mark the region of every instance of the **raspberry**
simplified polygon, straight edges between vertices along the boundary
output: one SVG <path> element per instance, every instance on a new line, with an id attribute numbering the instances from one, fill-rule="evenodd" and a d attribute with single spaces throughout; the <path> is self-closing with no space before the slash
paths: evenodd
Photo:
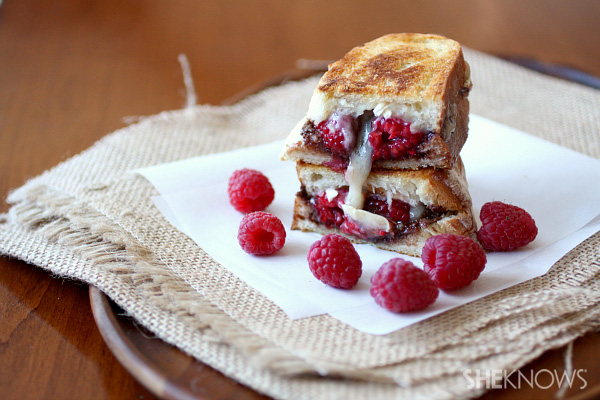
<path id="1" fill-rule="evenodd" d="M 387 232 L 378 230 L 366 229 L 361 225 L 351 219 L 346 217 L 341 207 L 348 193 L 348 188 L 344 187 L 337 190 L 338 195 L 330 200 L 324 192 L 314 196 L 313 204 L 314 204 L 318 218 L 328 228 L 336 227 L 341 229 L 344 233 L 365 239 L 375 239 L 389 236 Z M 403 218 L 405 217 L 398 217 L 401 208 L 399 200 L 398 204 L 392 203 L 392 207 L 388 206 L 387 201 L 382 198 L 376 198 L 368 195 L 365 205 L 365 210 L 383 215 L 387 218 L 392 218 L 394 217 Z M 406 218 L 408 219 L 408 213 Z"/>
<path id="2" fill-rule="evenodd" d="M 531 215 L 521 208 L 516 206 L 503 203 L 498 201 L 483 204 L 480 214 L 482 226 L 477 235 L 479 241 L 485 249 L 495 251 L 510 251 L 524 246 L 534 240 L 538 233 L 538 229 Z"/>
<path id="3" fill-rule="evenodd" d="M 337 155 L 333 155 L 331 161 L 324 162 L 323 164 L 332 170 L 339 173 L 345 173 L 347 169 L 349 164 L 349 160 L 341 157 Z"/>
<path id="4" fill-rule="evenodd" d="M 244 168 L 240 170 L 236 170 L 230 177 L 228 185 L 228 193 L 230 202 L 235 209 L 243 213 L 247 213 L 255 211 L 262 211 L 274 200 L 274 190 L 267 177 L 260 172 L 256 170 Z"/>
<path id="5" fill-rule="evenodd" d="M 427 273 L 420 269 L 410 262 L 399 258 L 395 258 L 384 263 L 376 273 L 371 278 L 371 284 L 370 293 L 378 305 L 384 308 L 397 313 L 419 310 L 423 309 L 434 303 L 438 296 L 439 290 Z"/>
<path id="6" fill-rule="evenodd" d="M 344 201 L 348 191 L 348 188 L 340 188 L 336 197 L 329 200 L 324 192 L 314 197 L 314 204 L 321 222 L 329 228 L 334 227 L 340 227 L 344 221 L 344 213 L 340 206 Z"/>
<path id="7" fill-rule="evenodd" d="M 284 245 L 286 236 L 286 232 L 282 223 L 277 217 L 267 212 L 257 211 L 245 215 L 240 224 L 237 237 L 240 245 L 245 252 L 256 255 L 270 255 L 280 250 Z"/>
<path id="8" fill-rule="evenodd" d="M 348 156 L 356 141 L 357 120 L 348 115 L 340 115 L 334 112 L 330 118 L 318 124 L 317 128 L 321 134 L 321 136 L 326 147 L 333 153 L 340 156 Z"/>
<path id="9" fill-rule="evenodd" d="M 477 279 L 484 268 L 486 263 L 486 256 L 482 248 L 473 240 L 469 237 L 449 234 L 441 234 L 428 238 L 423 248 L 421 258 L 424 264 L 424 269 L 441 290 L 454 290 L 467 286 Z"/>
<path id="10" fill-rule="evenodd" d="M 361 224 L 351 218 L 345 218 L 343 224 L 339 227 L 341 231 L 347 234 L 360 238 L 369 240 L 383 239 L 392 235 L 386 231 L 374 228 L 368 228 Z"/>
<path id="11" fill-rule="evenodd" d="M 310 270 L 316 278 L 328 285 L 336 288 L 347 289 L 353 288 L 357 283 L 362 273 L 362 263 L 359 256 L 351 242 L 347 239 L 339 235 L 333 234 L 326 234 L 319 240 L 312 244 L 309 249 L 307 257 Z"/>
<path id="12" fill-rule="evenodd" d="M 373 148 L 372 160 L 383 159 L 399 159 L 414 155 L 418 146 L 423 140 L 426 135 L 422 132 L 412 132 L 410 128 L 410 123 L 404 121 L 398 118 L 386 118 L 379 116 L 372 123 L 372 130 L 369 135 L 369 142 Z"/>
<path id="13" fill-rule="evenodd" d="M 392 200 L 391 205 L 384 197 L 377 195 L 370 195 L 365 199 L 364 210 L 380 215 L 397 222 L 408 223 L 410 218 L 410 206 L 409 204 L 397 199 Z"/>

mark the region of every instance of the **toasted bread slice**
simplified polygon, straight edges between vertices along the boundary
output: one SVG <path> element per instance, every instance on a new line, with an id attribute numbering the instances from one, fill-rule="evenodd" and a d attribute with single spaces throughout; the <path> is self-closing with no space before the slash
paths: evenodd
<path id="1" fill-rule="evenodd" d="M 364 207 L 359 210 L 348 207 L 345 201 L 348 186 L 343 174 L 335 172 L 326 167 L 299 162 L 296 168 L 302 186 L 295 199 L 292 229 L 322 233 L 338 233 L 357 243 L 369 243 L 380 248 L 419 257 L 422 247 L 429 236 L 446 233 L 470 236 L 474 235 L 476 228 L 472 210 L 472 204 L 466 181 L 463 164 L 459 158 L 451 169 L 441 170 L 431 169 L 398 171 L 384 170 L 372 170 L 362 187 L 366 198 Z"/>
<path id="2" fill-rule="evenodd" d="M 349 148 L 346 152 L 333 149 L 323 137 L 320 125 L 340 116 L 349 116 L 357 120 L 366 113 L 371 113 L 377 118 L 398 120 L 409 125 L 411 133 L 420 133 L 422 137 L 410 152 L 388 156 L 374 157 L 374 168 L 413 169 L 426 167 L 451 168 L 467 138 L 469 104 L 467 98 L 471 85 L 469 68 L 463 57 L 460 44 L 443 36 L 404 33 L 387 35 L 353 49 L 338 61 L 330 65 L 314 92 L 305 118 L 297 124 L 288 137 L 282 156 L 283 160 L 302 161 L 320 164 L 342 163 L 348 159 Z M 354 140 L 347 140 L 350 148 Z"/>

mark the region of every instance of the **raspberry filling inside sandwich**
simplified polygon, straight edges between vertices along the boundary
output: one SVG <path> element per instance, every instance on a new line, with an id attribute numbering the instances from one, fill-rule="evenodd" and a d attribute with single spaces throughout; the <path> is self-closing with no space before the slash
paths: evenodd
<path id="1" fill-rule="evenodd" d="M 369 142 L 373 148 L 373 152 L 372 157 L 373 161 L 380 159 L 401 159 L 416 156 L 418 147 L 424 140 L 426 136 L 425 133 L 419 131 L 411 132 L 410 123 L 394 117 L 386 118 L 379 116 L 372 123 L 372 129 L 369 135 Z"/>
<path id="2" fill-rule="evenodd" d="M 418 148 L 429 136 L 423 132 L 417 131 L 411 131 L 410 124 L 397 117 L 386 118 L 380 115 L 370 122 L 368 141 L 373 149 L 372 160 L 387 159 L 401 159 L 418 156 Z M 347 165 L 343 162 L 347 160 L 356 144 L 358 133 L 362 128 L 361 124 L 367 123 L 370 118 L 355 118 L 351 116 L 334 113 L 326 120 L 318 124 L 316 128 L 319 132 L 324 145 L 333 154 L 337 171 Z"/>
<path id="3" fill-rule="evenodd" d="M 356 133 L 358 129 L 358 120 L 348 115 L 342 115 L 335 113 L 326 120 L 318 124 L 317 128 L 320 133 L 325 146 L 335 155 L 347 158 L 354 147 L 356 143 Z"/>
<path id="4" fill-rule="evenodd" d="M 310 202 L 314 209 L 313 217 L 315 221 L 324 225 L 328 228 L 338 228 L 343 232 L 366 240 L 381 240 L 392 239 L 396 236 L 408 233 L 418 227 L 420 222 L 425 220 L 430 221 L 440 218 L 442 213 L 427 209 L 423 204 L 413 206 L 398 199 L 388 200 L 385 196 L 374 193 L 366 195 L 363 209 L 353 213 L 349 213 L 345 202 L 348 194 L 348 187 L 343 187 L 336 190 L 330 189 L 315 195 Z"/>

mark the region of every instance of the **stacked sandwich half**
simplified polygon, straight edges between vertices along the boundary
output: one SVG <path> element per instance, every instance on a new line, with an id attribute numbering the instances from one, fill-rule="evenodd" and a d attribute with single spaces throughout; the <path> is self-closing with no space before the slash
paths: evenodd
<path id="1" fill-rule="evenodd" d="M 281 159 L 295 161 L 301 186 L 294 203 L 293 229 L 323 233 L 338 233 L 357 243 L 370 243 L 381 248 L 419 257 L 423 245 L 430 236 L 443 233 L 471 236 L 476 229 L 463 165 L 459 154 L 467 138 L 469 105 L 467 97 L 471 86 L 469 69 L 458 42 L 436 35 L 410 34 L 390 34 L 355 48 L 338 61 L 330 65 L 314 92 L 306 115 L 289 134 Z"/>

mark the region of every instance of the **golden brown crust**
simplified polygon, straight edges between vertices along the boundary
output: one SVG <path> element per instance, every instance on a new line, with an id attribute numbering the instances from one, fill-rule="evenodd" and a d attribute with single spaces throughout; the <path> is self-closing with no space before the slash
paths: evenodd
<path id="1" fill-rule="evenodd" d="M 464 73 L 464 61 L 460 44 L 452 40 L 439 35 L 408 33 L 386 35 L 353 49 L 338 61 L 332 64 L 322 78 L 318 86 L 318 90 L 336 97 L 359 93 L 364 96 L 388 98 L 423 98 L 444 100 L 448 92 L 461 90 L 456 85 L 463 85 L 465 77 L 456 76 Z"/>
<path id="2" fill-rule="evenodd" d="M 468 135 L 469 109 L 469 102 L 467 98 L 468 92 L 463 92 L 458 95 L 456 100 L 454 103 L 457 109 L 455 116 L 455 128 L 447 142 L 448 149 L 451 155 L 451 159 L 454 160 L 458 158 L 461 150 L 466 142 Z"/>

